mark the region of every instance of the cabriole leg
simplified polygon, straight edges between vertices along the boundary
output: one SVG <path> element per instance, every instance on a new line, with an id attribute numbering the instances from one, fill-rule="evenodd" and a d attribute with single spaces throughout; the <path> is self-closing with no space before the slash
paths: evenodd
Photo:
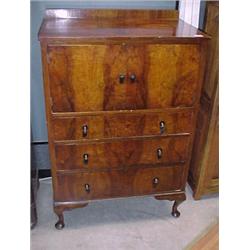
<path id="1" fill-rule="evenodd" d="M 54 210 L 58 217 L 58 220 L 55 225 L 56 229 L 60 230 L 64 228 L 65 225 L 64 222 L 63 209 L 62 209 L 55 207 Z"/>
<path id="2" fill-rule="evenodd" d="M 171 213 L 173 217 L 178 218 L 180 215 L 180 213 L 177 208 L 182 202 L 186 200 L 186 196 L 184 191 L 180 193 L 175 193 L 163 195 L 156 195 L 155 198 L 159 200 L 167 200 L 174 201 L 174 203 L 172 209 L 172 213 Z"/>
<path id="3" fill-rule="evenodd" d="M 178 218 L 180 215 L 180 213 L 177 208 L 178 208 L 178 206 L 185 200 L 175 200 L 175 201 L 172 208 L 172 213 L 171 213 L 173 217 L 174 217 Z"/>

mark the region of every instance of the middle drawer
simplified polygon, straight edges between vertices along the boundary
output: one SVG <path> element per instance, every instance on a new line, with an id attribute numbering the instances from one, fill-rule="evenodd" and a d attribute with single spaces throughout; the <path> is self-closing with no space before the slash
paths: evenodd
<path id="1" fill-rule="evenodd" d="M 59 143 L 55 145 L 56 163 L 57 170 L 74 170 L 84 169 L 113 168 L 143 165 L 170 164 L 182 163 L 186 161 L 189 147 L 190 136 L 186 135 L 187 136 L 174 136 L 158 138 L 137 139 L 129 140 L 123 140 L 108 142 L 94 142 L 79 144 L 61 144 Z"/>

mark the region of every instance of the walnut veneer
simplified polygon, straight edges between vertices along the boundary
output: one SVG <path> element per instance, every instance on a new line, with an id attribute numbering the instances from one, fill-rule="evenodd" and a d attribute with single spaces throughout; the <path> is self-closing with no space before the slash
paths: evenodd
<path id="1" fill-rule="evenodd" d="M 160 10 L 95 10 L 73 9 L 54 9 L 46 11 L 39 33 L 42 54 L 46 110 L 52 170 L 54 198 L 54 210 L 60 219 L 55 225 L 59 229 L 64 227 L 63 211 L 78 207 L 86 206 L 92 200 L 122 197 L 154 195 L 157 200 L 167 199 L 174 202 L 172 215 L 178 218 L 180 214 L 176 207 L 185 199 L 185 190 L 201 89 L 202 85 L 208 37 L 193 27 L 178 19 L 178 11 Z"/>

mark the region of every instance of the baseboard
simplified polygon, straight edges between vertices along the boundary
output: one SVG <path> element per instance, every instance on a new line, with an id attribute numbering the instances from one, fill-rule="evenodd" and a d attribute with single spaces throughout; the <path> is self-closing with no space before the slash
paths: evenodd
<path id="1" fill-rule="evenodd" d="M 39 179 L 50 177 L 51 177 L 51 170 L 49 169 L 39 169 L 38 171 L 38 175 Z"/>
<path id="2" fill-rule="evenodd" d="M 35 141 L 31 142 L 31 145 L 37 145 L 48 144 L 48 141 Z"/>

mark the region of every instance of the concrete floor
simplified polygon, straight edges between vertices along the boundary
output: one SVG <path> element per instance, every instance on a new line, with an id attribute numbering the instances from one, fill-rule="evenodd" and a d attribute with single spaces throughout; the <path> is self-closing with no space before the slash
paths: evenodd
<path id="1" fill-rule="evenodd" d="M 166 201 L 159 201 L 151 197 L 122 199 L 106 201 L 99 201 L 91 203 L 87 207 L 72 210 L 64 213 L 65 221 L 65 228 L 60 231 L 56 230 L 54 225 L 57 220 L 57 216 L 53 213 L 52 204 L 52 191 L 51 180 L 41 180 L 37 199 L 38 215 L 38 223 L 35 228 L 31 231 L 31 250 L 72 250 L 78 249 L 91 250 L 120 250 L 139 249 L 147 250 L 151 249 L 160 250 L 179 250 L 183 249 L 196 237 L 210 225 L 218 219 L 218 212 L 219 201 L 218 196 L 211 196 L 195 202 L 192 197 L 190 188 L 187 186 L 187 200 L 179 206 L 179 210 L 182 214 L 178 219 L 171 217 L 172 202 Z"/>

